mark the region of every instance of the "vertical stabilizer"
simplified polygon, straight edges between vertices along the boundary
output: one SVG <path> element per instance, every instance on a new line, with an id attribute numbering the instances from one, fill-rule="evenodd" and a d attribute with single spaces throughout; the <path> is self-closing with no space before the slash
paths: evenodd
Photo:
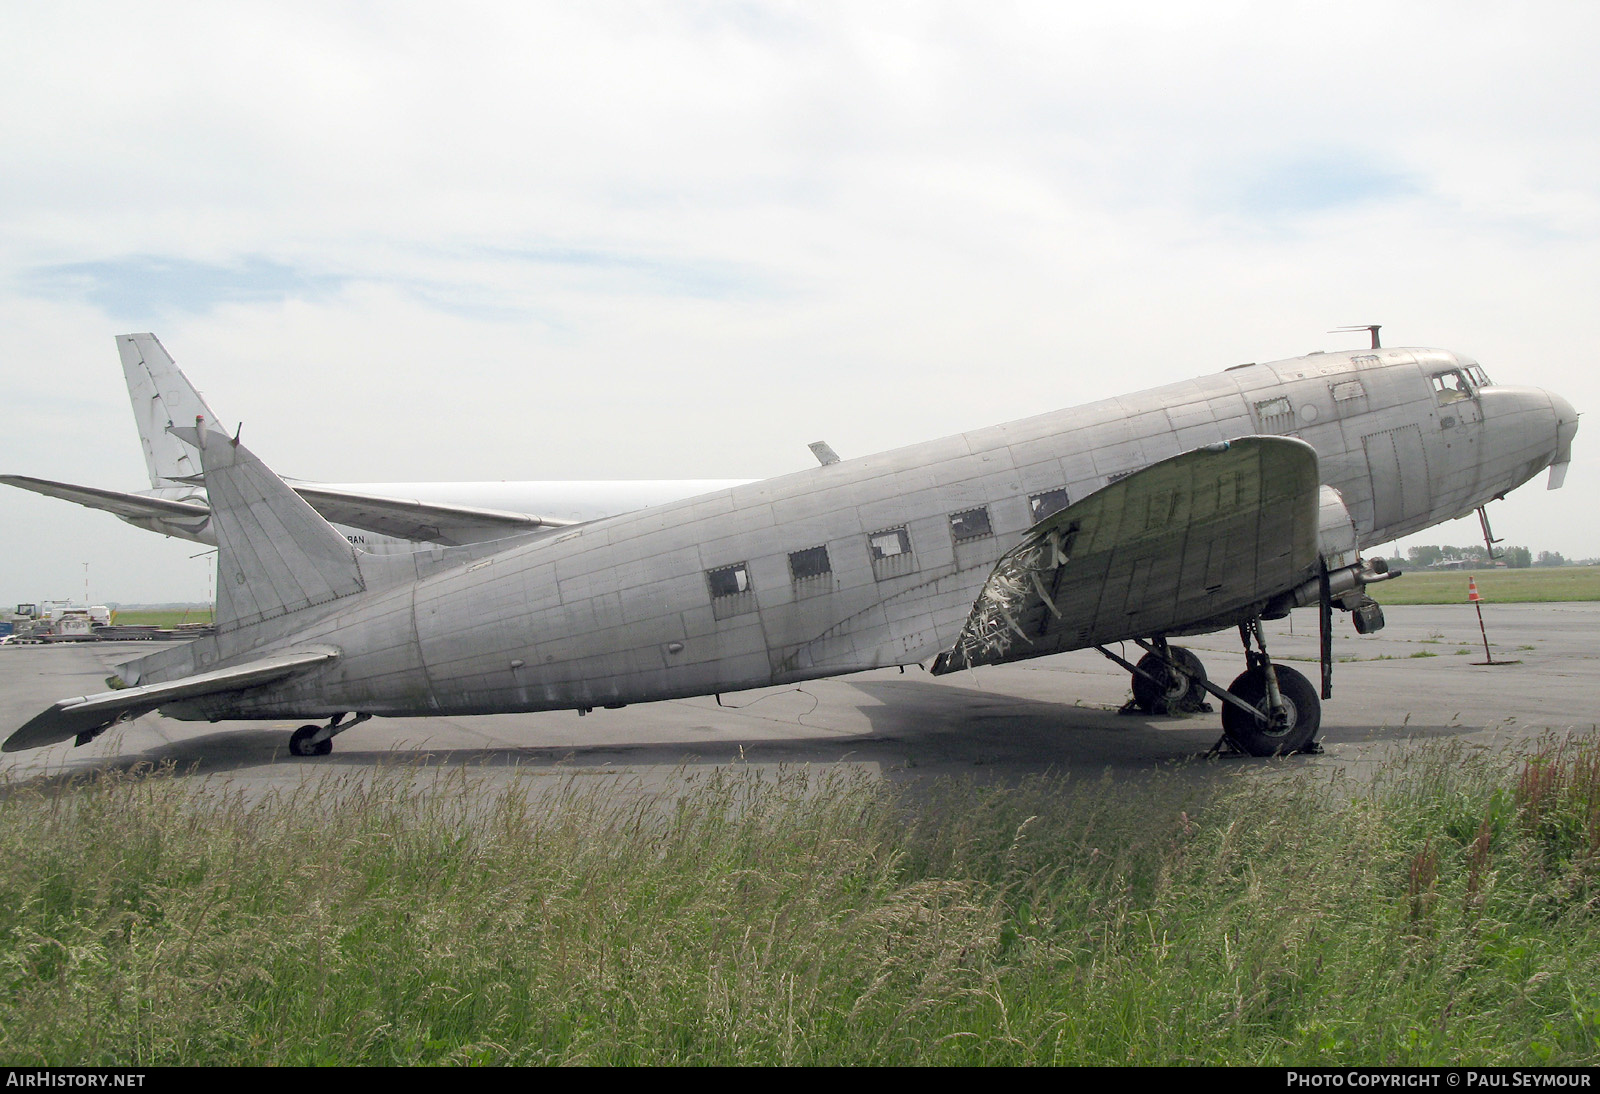
<path id="1" fill-rule="evenodd" d="M 169 431 L 169 426 L 191 426 L 200 416 L 215 429 L 225 429 L 152 333 L 119 335 L 116 341 L 153 489 L 174 485 L 171 480 L 194 477 L 202 473 L 196 449 Z"/>
<path id="2" fill-rule="evenodd" d="M 362 592 L 366 587 L 354 548 L 286 484 L 239 442 L 213 429 L 205 418 L 192 427 L 173 427 L 177 437 L 198 449 L 218 544 L 217 625 L 220 633 Z"/>

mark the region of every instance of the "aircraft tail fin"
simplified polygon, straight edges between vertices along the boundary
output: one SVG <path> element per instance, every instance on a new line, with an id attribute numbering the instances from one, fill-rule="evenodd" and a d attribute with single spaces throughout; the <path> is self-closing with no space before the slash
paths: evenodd
<path id="1" fill-rule="evenodd" d="M 219 634 L 361 592 L 367 588 L 355 548 L 240 442 L 214 429 L 203 416 L 191 427 L 173 427 L 172 432 L 198 449 L 218 545 L 217 624 Z"/>
<path id="2" fill-rule="evenodd" d="M 190 426 L 201 416 L 216 429 L 225 429 L 153 333 L 118 335 L 116 341 L 153 489 L 201 474 L 196 450 L 168 430 L 171 425 Z"/>

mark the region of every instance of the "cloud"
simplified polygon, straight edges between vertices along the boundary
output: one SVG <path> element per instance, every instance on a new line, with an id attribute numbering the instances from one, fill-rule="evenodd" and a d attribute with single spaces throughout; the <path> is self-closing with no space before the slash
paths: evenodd
<path id="1" fill-rule="evenodd" d="M 19 279 L 21 291 L 31 295 L 88 301 L 114 320 L 134 322 L 186 312 L 206 312 L 224 304 L 274 302 L 288 298 L 323 299 L 338 291 L 345 279 L 333 275 L 306 273 L 259 256 L 244 256 L 236 265 L 207 264 L 178 257 L 143 256 L 43 266 L 24 271 Z"/>
<path id="2" fill-rule="evenodd" d="M 1581 408 L 1598 404 L 1595 239 L 1600 227 L 1600 74 L 1589 55 L 1600 15 L 1593 5 L 1238 3 L 1210 5 L 724 4 L 256 4 L 10 5 L 0 23 L 18 48 L 0 77 L 0 311 L 9 324 L 8 405 L 30 407 L 0 439 L 0 469 L 136 489 L 139 464 L 110 336 L 153 328 L 211 398 L 283 472 L 324 479 L 763 475 L 805 466 L 818 435 L 849 456 L 1255 361 L 1348 344 L 1321 332 L 1347 322 L 1383 322 L 1386 341 L 1447 345 L 1476 355 L 1497 376 L 1556 387 Z M 1500 535 L 1577 556 L 1600 553 L 1600 515 L 1529 502 L 1528 535 L 1496 524 Z M 11 550 L 26 597 L 73 577 L 36 537 Z M 147 536 L 187 579 L 184 547 Z M 142 564 L 127 580 L 160 585 L 162 567 Z M 144 535 L 97 515 L 106 537 Z"/>

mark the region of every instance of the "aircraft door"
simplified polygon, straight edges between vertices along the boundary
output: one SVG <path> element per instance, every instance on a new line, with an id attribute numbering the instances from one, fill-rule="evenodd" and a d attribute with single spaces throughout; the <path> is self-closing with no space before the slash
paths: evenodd
<path id="1" fill-rule="evenodd" d="M 1420 426 L 1410 425 L 1367 435 L 1363 440 L 1373 498 L 1373 532 L 1392 529 L 1410 522 L 1424 520 L 1430 511 L 1428 466 Z"/>

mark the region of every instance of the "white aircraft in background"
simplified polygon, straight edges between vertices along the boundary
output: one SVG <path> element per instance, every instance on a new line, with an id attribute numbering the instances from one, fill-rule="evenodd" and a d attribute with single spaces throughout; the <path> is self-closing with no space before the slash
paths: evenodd
<path id="1" fill-rule="evenodd" d="M 422 545 L 460 546 L 567 526 L 744 484 L 744 479 L 686 480 L 582 480 L 337 484 L 288 480 L 293 489 L 354 545 L 371 554 L 410 553 Z M 0 482 L 112 513 L 136 527 L 212 545 L 216 542 L 197 449 L 168 430 L 170 426 L 191 427 L 200 418 L 221 429 L 219 420 L 152 333 L 121 335 L 116 340 L 149 474 L 150 490 L 130 493 L 18 475 L 0 475 Z"/>

